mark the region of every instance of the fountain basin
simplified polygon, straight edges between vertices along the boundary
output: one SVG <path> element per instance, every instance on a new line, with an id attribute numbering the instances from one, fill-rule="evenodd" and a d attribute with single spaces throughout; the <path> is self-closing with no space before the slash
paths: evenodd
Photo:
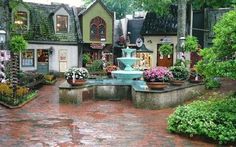
<path id="1" fill-rule="evenodd" d="M 128 71 L 134 70 L 133 69 L 131 66 L 137 61 L 141 59 L 137 58 L 134 58 L 120 57 L 121 58 L 117 58 L 117 60 L 125 64 L 125 69 L 123 70 Z"/>
<path id="2" fill-rule="evenodd" d="M 117 78 L 118 79 L 125 79 L 129 80 L 127 79 L 131 80 L 134 79 L 138 79 L 142 77 L 143 75 L 143 71 L 130 71 L 116 70 L 118 71 L 113 71 L 111 72 L 112 76 Z"/>

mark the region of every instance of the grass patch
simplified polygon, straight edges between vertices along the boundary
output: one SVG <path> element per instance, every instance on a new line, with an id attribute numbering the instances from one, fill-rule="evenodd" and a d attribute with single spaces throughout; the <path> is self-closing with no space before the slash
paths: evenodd
<path id="1" fill-rule="evenodd" d="M 168 127 L 167 129 L 171 132 L 190 136 L 191 137 L 196 136 L 200 136 L 205 138 L 209 138 L 211 140 L 216 141 L 220 144 L 227 144 L 236 143 L 236 95 L 231 95 L 229 96 L 215 96 L 206 100 L 198 100 L 186 105 L 181 106 L 177 107 L 174 113 L 169 116 L 168 121 Z"/>

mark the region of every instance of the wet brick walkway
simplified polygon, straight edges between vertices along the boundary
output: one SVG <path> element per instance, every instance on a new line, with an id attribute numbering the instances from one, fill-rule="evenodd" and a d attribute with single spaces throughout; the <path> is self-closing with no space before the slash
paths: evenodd
<path id="1" fill-rule="evenodd" d="M 204 141 L 195 140 L 168 133 L 166 129 L 167 125 L 167 118 L 173 111 L 173 109 L 155 110 L 147 110 L 137 109 L 133 107 L 131 101 L 126 100 L 118 101 L 94 101 L 90 100 L 85 102 L 80 106 L 76 105 L 60 104 L 58 102 L 58 86 L 60 82 L 59 82 L 54 86 L 45 86 L 40 89 L 38 98 L 23 107 L 23 108 L 11 110 L 0 105 L 0 147 L 9 147 L 13 146 L 18 147 L 29 147 L 60 146 L 64 147 L 87 146 L 97 146 L 105 147 L 109 146 L 120 147 L 157 147 L 161 146 L 166 147 L 202 147 L 217 146 L 212 143 Z"/>

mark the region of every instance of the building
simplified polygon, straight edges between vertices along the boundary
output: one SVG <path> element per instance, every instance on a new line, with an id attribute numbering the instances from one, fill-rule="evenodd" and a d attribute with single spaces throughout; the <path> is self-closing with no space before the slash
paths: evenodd
<path id="1" fill-rule="evenodd" d="M 85 53 L 89 53 L 93 61 L 94 60 L 98 60 L 102 59 L 102 56 L 105 55 L 106 57 L 106 61 L 110 62 L 114 62 L 112 61 L 113 55 L 112 57 L 113 49 L 113 36 L 114 18 L 114 14 L 107 9 L 105 5 L 100 1 L 102 0 L 97 0 L 92 3 L 85 9 L 81 11 L 78 15 L 81 24 L 83 40 L 83 52 Z"/>
<path id="2" fill-rule="evenodd" d="M 22 3 L 16 7 L 13 11 L 12 16 L 12 20 L 14 27 L 12 34 L 19 35 L 19 34 L 23 35 L 28 42 L 28 46 L 27 51 L 21 53 L 20 58 L 20 69 L 24 71 L 35 70 L 41 73 L 47 73 L 51 71 L 64 72 L 68 68 L 74 66 L 78 66 L 79 62 L 79 50 L 81 50 L 79 45 L 80 41 L 78 35 L 76 27 L 78 22 L 75 18 L 77 13 L 75 9 L 66 5 L 53 3 L 50 5 L 31 3 Z"/>

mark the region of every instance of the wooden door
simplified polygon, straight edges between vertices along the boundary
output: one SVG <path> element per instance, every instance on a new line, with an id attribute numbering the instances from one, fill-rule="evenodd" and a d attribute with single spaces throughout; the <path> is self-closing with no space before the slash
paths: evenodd
<path id="1" fill-rule="evenodd" d="M 169 67 L 173 65 L 173 54 L 166 56 L 162 56 L 159 51 L 159 46 L 160 48 L 161 44 L 158 44 L 157 47 L 157 66 L 160 66 Z M 171 44 L 172 46 L 172 51 L 173 49 L 173 44 Z"/>

